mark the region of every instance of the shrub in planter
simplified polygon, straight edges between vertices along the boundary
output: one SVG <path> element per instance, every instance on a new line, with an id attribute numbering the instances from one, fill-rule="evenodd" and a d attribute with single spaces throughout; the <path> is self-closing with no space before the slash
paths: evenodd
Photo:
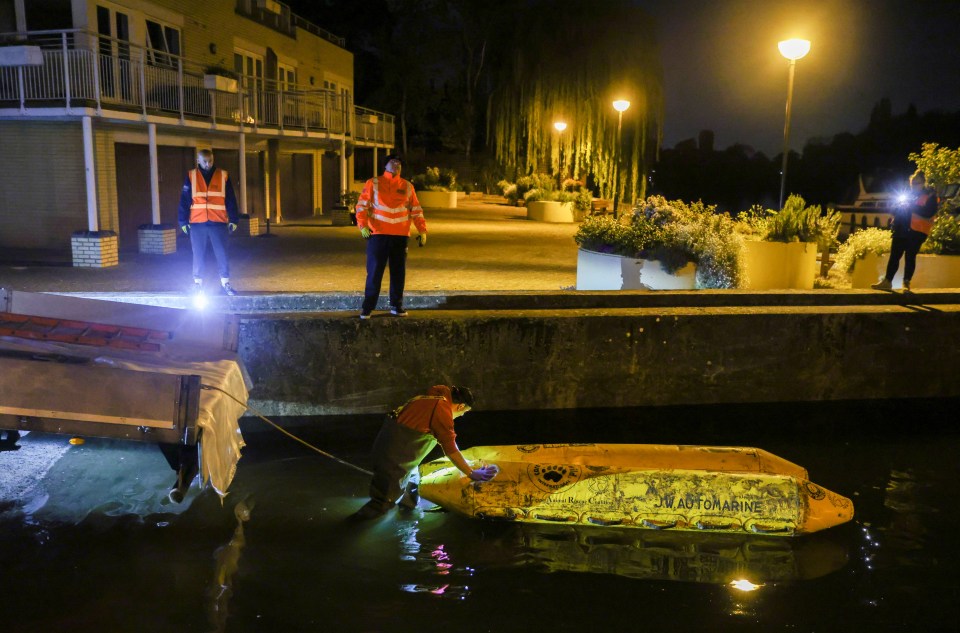
<path id="1" fill-rule="evenodd" d="M 535 200 L 548 199 L 541 196 L 549 195 L 555 188 L 554 179 L 550 174 L 537 173 L 529 176 L 525 176 L 518 178 L 516 184 L 506 180 L 499 181 L 498 186 L 510 205 L 517 205 L 521 200 L 525 202 L 528 200 L 528 193 L 532 190 L 537 190 L 537 193 L 529 194 L 529 197 Z"/>
<path id="2" fill-rule="evenodd" d="M 790 195 L 784 205 L 782 211 L 765 210 L 757 204 L 749 210 L 738 215 L 738 231 L 749 239 L 786 243 L 795 242 L 816 242 L 822 248 L 830 249 L 835 243 L 841 220 L 841 214 L 833 209 L 824 214 L 819 205 L 806 206 L 804 199 L 798 195 Z"/>
<path id="3" fill-rule="evenodd" d="M 428 166 L 423 174 L 417 174 L 411 178 L 411 182 L 417 191 L 440 191 L 449 192 L 458 190 L 457 183 L 457 173 L 453 170 L 445 168 Z"/>
<path id="4" fill-rule="evenodd" d="M 960 255 L 960 221 L 957 216 L 947 212 L 940 212 L 936 217 L 927 240 L 923 244 L 920 252 L 945 255 Z"/>
<path id="5" fill-rule="evenodd" d="M 340 205 L 345 207 L 349 209 L 354 209 L 359 199 L 360 193 L 356 191 L 346 191 L 341 193 L 340 198 Z"/>
<path id="6" fill-rule="evenodd" d="M 852 272 L 857 261 L 863 259 L 869 252 L 880 256 L 891 251 L 892 233 L 888 230 L 872 227 L 854 232 L 838 248 L 837 255 L 832 269 L 843 275 L 848 275 Z"/>
<path id="7" fill-rule="evenodd" d="M 749 286 L 756 289 L 791 288 L 812 288 L 816 276 L 816 254 L 818 250 L 827 254 L 835 246 L 840 227 L 841 215 L 833 209 L 824 214 L 819 205 L 807 206 L 803 198 L 792 194 L 779 212 L 762 208 L 758 204 L 737 216 L 737 230 L 745 239 L 745 264 L 750 275 Z M 825 274 L 825 269 L 821 267 L 821 274 Z M 816 247 L 806 246 L 814 243 Z"/>
<path id="8" fill-rule="evenodd" d="M 697 264 L 697 288 L 733 288 L 740 284 L 742 277 L 742 243 L 736 229 L 736 224 L 727 214 L 717 213 L 715 207 L 705 205 L 701 202 L 687 204 L 681 201 L 668 201 L 659 195 L 647 199 L 643 206 L 636 208 L 625 222 L 604 216 L 586 218 L 574 238 L 582 249 L 615 254 L 642 259 L 659 261 L 665 272 L 672 273 L 692 262 Z"/>

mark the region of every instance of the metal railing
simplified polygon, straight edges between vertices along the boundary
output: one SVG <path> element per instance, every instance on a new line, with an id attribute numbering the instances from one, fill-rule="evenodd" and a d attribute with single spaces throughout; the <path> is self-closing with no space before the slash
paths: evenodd
<path id="1" fill-rule="evenodd" d="M 307 90 L 252 76 L 222 77 L 207 74 L 203 66 L 182 57 L 83 31 L 41 31 L 24 34 L 0 34 L 0 41 L 41 47 L 42 64 L 35 66 L 0 67 L 0 109 L 14 107 L 27 117 L 33 109 L 56 107 L 95 107 L 100 114 L 105 110 L 134 111 L 147 115 L 210 119 L 212 123 L 225 122 L 306 132 L 322 131 L 353 136 L 358 140 L 393 144 L 394 116 L 363 108 L 354 108 L 345 94 L 330 90 Z"/>

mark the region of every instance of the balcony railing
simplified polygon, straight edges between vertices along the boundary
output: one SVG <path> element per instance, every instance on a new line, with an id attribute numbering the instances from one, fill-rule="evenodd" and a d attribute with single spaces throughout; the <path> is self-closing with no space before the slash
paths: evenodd
<path id="1" fill-rule="evenodd" d="M 234 86 L 211 88 L 205 82 L 206 74 L 202 65 L 175 55 L 82 31 L 47 31 L 24 34 L 0 34 L 0 44 L 12 43 L 41 47 L 43 62 L 39 66 L 0 67 L 0 108 L 17 108 L 24 116 L 36 109 L 55 107 L 96 107 L 99 113 L 104 110 L 139 112 L 143 115 L 168 116 L 248 125 L 306 132 L 323 132 L 353 136 L 358 140 L 393 144 L 395 119 L 390 115 L 352 106 L 345 94 L 329 90 L 290 89 L 274 81 L 241 75 Z"/>

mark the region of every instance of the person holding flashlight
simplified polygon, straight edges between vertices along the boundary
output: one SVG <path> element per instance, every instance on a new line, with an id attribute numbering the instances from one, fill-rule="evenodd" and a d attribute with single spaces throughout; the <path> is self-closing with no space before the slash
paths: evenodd
<path id="1" fill-rule="evenodd" d="M 899 201 L 894 213 L 891 250 L 885 274 L 879 281 L 871 286 L 875 290 L 892 290 L 892 282 L 899 268 L 900 259 L 904 257 L 904 269 L 902 286 L 905 293 L 911 291 L 911 281 L 915 271 L 917 254 L 929 234 L 933 224 L 933 219 L 938 209 L 938 200 L 935 190 L 926 186 L 924 173 L 919 170 L 910 177 L 910 192 L 906 199 Z"/>
<path id="2" fill-rule="evenodd" d="M 227 171 L 214 167 L 214 155 L 211 149 L 200 149 L 197 156 L 197 168 L 189 171 L 182 188 L 178 213 L 179 227 L 190 239 L 193 256 L 194 295 L 202 295 L 203 270 L 207 244 L 211 245 L 217 262 L 222 294 L 232 296 L 237 294 L 230 282 L 230 271 L 227 253 L 227 236 L 236 230 L 239 220 L 238 206 L 232 184 Z"/>

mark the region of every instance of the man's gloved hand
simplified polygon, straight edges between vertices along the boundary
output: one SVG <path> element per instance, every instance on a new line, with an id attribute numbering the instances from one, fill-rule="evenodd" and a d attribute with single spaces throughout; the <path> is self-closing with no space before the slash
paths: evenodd
<path id="1" fill-rule="evenodd" d="M 229 233 L 231 233 L 235 232 L 238 226 L 236 223 L 228 223 L 228 229 Z"/>
<path id="2" fill-rule="evenodd" d="M 472 471 L 469 476 L 470 480 L 485 482 L 494 478 L 499 472 L 499 468 L 495 465 L 489 465 Z"/>
<path id="3" fill-rule="evenodd" d="M 367 227 L 363 227 L 359 230 L 363 238 L 366 239 L 370 238 L 372 234 L 372 230 Z"/>
<path id="4" fill-rule="evenodd" d="M 417 240 L 419 244 L 420 247 L 424 247 L 426 245 L 427 239 L 427 235 L 426 233 L 422 233 L 418 235 Z"/>
<path id="5" fill-rule="evenodd" d="M 180 228 L 185 235 L 189 235 L 189 232 L 190 228 L 189 224 L 182 224 Z"/>

